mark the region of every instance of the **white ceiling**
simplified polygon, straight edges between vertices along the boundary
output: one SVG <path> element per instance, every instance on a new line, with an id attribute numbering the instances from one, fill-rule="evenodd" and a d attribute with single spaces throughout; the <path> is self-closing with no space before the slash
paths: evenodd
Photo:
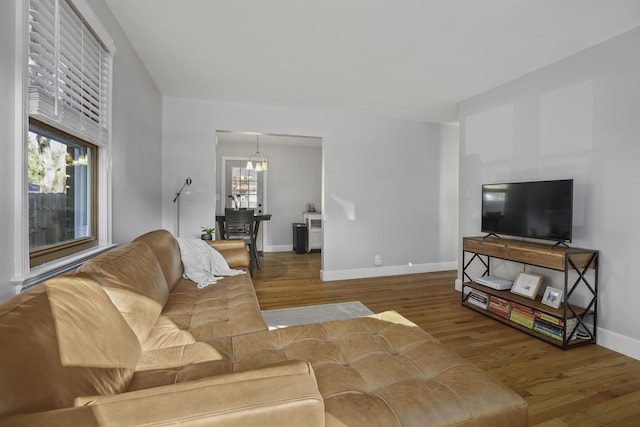
<path id="1" fill-rule="evenodd" d="M 456 121 L 458 102 L 592 46 L 640 25 L 640 0 L 272 0 L 105 0 L 111 9 L 163 95 L 214 100 L 224 102 L 341 110 L 401 119 L 438 122 Z"/>

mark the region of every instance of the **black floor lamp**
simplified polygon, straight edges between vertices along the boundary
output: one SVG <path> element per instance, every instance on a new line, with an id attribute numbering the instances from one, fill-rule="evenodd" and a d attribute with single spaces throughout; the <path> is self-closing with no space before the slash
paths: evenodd
<path id="1" fill-rule="evenodd" d="M 180 197 L 185 187 L 189 186 L 192 184 L 192 180 L 189 176 L 185 181 L 181 188 L 180 188 L 176 194 L 175 198 L 173 200 L 174 203 L 177 203 L 177 216 L 176 233 L 176 237 L 179 237 L 180 221 Z M 188 188 L 187 190 L 187 194 L 189 194 L 190 190 Z"/>

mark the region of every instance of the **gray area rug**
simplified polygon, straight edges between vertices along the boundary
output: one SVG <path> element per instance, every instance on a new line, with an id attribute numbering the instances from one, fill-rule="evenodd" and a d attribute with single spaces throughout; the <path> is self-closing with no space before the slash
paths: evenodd
<path id="1" fill-rule="evenodd" d="M 328 304 L 272 310 L 268 310 L 262 311 L 263 317 L 270 330 L 296 325 L 308 324 L 335 320 L 339 320 L 366 316 L 375 314 L 359 301 L 341 303 Z"/>

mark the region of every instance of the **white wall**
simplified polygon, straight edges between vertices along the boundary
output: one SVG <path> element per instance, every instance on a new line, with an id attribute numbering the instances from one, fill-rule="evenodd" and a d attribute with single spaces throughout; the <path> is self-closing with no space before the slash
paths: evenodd
<path id="1" fill-rule="evenodd" d="M 113 234 L 113 242 L 119 244 L 126 243 L 142 233 L 160 228 L 162 223 L 162 189 L 160 184 L 162 179 L 162 99 L 161 94 L 107 6 L 103 0 L 90 0 L 91 6 L 111 34 L 117 47 L 113 68 L 112 151 Z"/>
<path id="2" fill-rule="evenodd" d="M 122 243 L 148 230 L 161 227 L 161 138 L 162 100 L 158 90 L 103 0 L 88 0 L 91 6 L 113 38 L 117 49 L 114 64 L 112 167 L 113 177 L 113 237 L 115 243 Z M 0 211 L 0 300 L 13 296 L 14 290 L 10 283 L 14 267 L 14 227 L 15 150 L 15 98 L 21 96 L 20 87 L 16 85 L 15 60 L 16 7 L 22 8 L 22 0 L 5 0 L 0 3 L 0 92 L 0 116 L 3 120 L 0 130 L 0 177 L 2 181 L 0 188 L 0 198 L 4 204 Z"/>
<path id="3" fill-rule="evenodd" d="M 640 335 L 635 314 L 640 296 L 640 288 L 634 281 L 640 235 L 637 220 L 640 204 L 635 187 L 640 181 L 640 169 L 637 164 L 640 156 L 640 63 L 640 27 L 632 31 L 464 102 L 460 104 L 461 143 L 460 148 L 460 236 L 480 235 L 480 192 L 482 183 L 541 179 L 574 178 L 574 245 L 601 250 L 598 325 L 598 343 L 640 359 Z"/>
<path id="4" fill-rule="evenodd" d="M 14 195 L 13 190 L 15 185 L 14 174 L 15 161 L 14 126 L 15 119 L 14 109 L 15 64 L 13 59 L 15 52 L 15 18 L 16 1 L 2 1 L 0 6 L 0 115 L 2 122 L 0 129 L 0 183 L 0 199 L 4 202 L 0 210 L 0 301 L 13 295 L 13 288 L 9 283 L 13 272 L 14 248 L 14 211 L 13 207 Z"/>
<path id="5" fill-rule="evenodd" d="M 286 138 L 282 138 L 283 143 L 264 143 L 261 137 L 260 146 L 260 153 L 268 158 L 269 169 L 266 173 L 268 184 L 267 203 L 265 213 L 269 213 L 273 216 L 270 221 L 263 223 L 260 228 L 267 231 L 263 244 L 263 248 L 265 252 L 292 250 L 292 222 L 303 222 L 303 213 L 308 202 L 314 203 L 317 207 L 321 206 L 322 169 L 322 148 L 311 144 L 305 145 L 292 145 L 286 143 Z M 255 152 L 257 144 L 234 141 L 222 142 L 218 141 L 216 153 L 216 190 L 218 195 L 223 195 L 225 190 L 220 187 L 222 180 L 221 174 L 222 170 L 221 160 L 222 156 L 247 157 Z M 216 204 L 216 212 L 220 214 L 224 213 L 224 208 L 231 205 L 221 198 Z M 277 140 L 277 137 L 270 136 L 268 140 Z"/>
<path id="6" fill-rule="evenodd" d="M 175 230 L 175 207 L 172 202 L 173 195 L 187 176 L 194 178 L 192 197 L 184 200 L 181 209 L 181 230 L 188 230 L 194 238 L 203 224 L 213 223 L 216 181 L 213 159 L 215 155 L 215 133 L 217 129 L 246 130 L 263 133 L 318 136 L 323 138 L 323 167 L 324 205 L 319 207 L 324 216 L 323 277 L 327 279 L 371 276 L 454 268 L 458 250 L 451 247 L 451 241 L 458 241 L 455 224 L 446 231 L 446 217 L 456 210 L 455 198 L 451 202 L 451 209 L 441 210 L 441 177 L 444 169 L 457 172 L 456 160 L 452 158 L 449 164 L 441 165 L 442 146 L 457 140 L 456 128 L 425 123 L 387 120 L 332 111 L 318 111 L 249 105 L 229 104 L 165 97 L 163 108 L 163 225 L 170 230 Z M 382 255 L 383 267 L 372 267 L 375 254 Z"/>

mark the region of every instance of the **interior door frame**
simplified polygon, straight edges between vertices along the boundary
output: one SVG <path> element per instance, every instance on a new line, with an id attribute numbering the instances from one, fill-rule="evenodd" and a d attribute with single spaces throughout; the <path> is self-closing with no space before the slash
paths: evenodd
<path id="1" fill-rule="evenodd" d="M 227 161 L 243 161 L 245 162 L 249 160 L 249 156 L 221 156 L 221 181 L 220 185 L 221 195 L 219 202 L 221 205 L 220 214 L 224 214 L 224 208 L 226 205 L 226 201 L 228 197 L 226 183 L 227 166 L 226 165 Z M 260 172 L 262 174 L 262 212 L 266 214 L 268 207 L 268 170 Z M 258 248 L 260 251 L 264 246 L 264 242 L 267 241 L 268 231 L 268 221 L 261 221 L 260 226 Z"/>

